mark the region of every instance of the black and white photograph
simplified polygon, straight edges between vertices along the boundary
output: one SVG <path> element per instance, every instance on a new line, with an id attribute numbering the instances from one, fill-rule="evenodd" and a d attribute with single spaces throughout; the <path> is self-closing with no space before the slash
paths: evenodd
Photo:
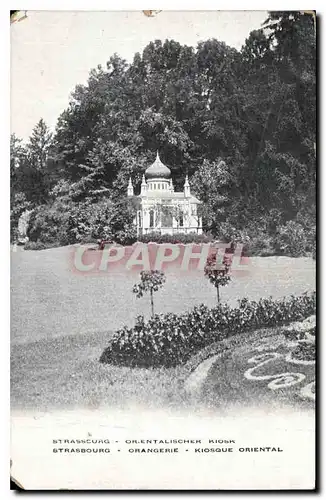
<path id="1" fill-rule="evenodd" d="M 10 119 L 10 268 L 11 294 L 10 358 L 11 480 L 18 490 L 316 490 L 316 409 L 316 53 L 317 19 L 315 11 L 211 10 L 104 10 L 19 10 L 10 12 L 11 88 Z"/>

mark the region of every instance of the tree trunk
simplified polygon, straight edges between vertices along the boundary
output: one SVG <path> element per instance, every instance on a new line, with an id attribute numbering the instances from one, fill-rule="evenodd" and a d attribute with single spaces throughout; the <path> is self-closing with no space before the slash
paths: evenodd
<path id="1" fill-rule="evenodd" d="M 220 296 L 219 287 L 217 284 L 216 288 L 217 294 L 217 303 L 220 304 Z"/>
<path id="2" fill-rule="evenodd" d="M 154 307 L 153 294 L 153 290 L 150 290 L 151 304 L 151 314 L 153 318 L 154 316 Z"/>

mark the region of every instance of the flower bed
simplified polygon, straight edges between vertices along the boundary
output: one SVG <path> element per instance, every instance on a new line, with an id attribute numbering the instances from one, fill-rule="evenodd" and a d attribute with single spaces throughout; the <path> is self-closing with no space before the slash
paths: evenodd
<path id="1" fill-rule="evenodd" d="M 315 343 L 310 342 L 306 341 L 301 341 L 298 345 L 292 352 L 292 358 L 302 361 L 315 361 L 316 355 L 316 350 Z"/>
<path id="2" fill-rule="evenodd" d="M 312 315 L 301 322 L 297 321 L 286 326 L 282 329 L 282 333 L 290 340 L 310 340 L 315 339 L 316 323 L 316 315 Z"/>
<path id="3" fill-rule="evenodd" d="M 100 362 L 139 367 L 175 366 L 185 362 L 195 353 L 216 341 L 220 341 L 237 333 L 260 328 L 282 325 L 301 320 L 315 313 L 315 306 L 316 298 L 315 293 L 288 297 L 280 300 L 266 299 L 261 299 L 257 302 L 246 299 L 240 300 L 238 307 L 233 308 L 224 303 L 211 309 L 203 305 L 196 307 L 189 312 L 179 315 L 173 314 L 157 315 L 146 321 L 142 315 L 138 317 L 133 328 L 124 327 L 115 333 L 109 346 L 105 349 L 100 358 Z"/>

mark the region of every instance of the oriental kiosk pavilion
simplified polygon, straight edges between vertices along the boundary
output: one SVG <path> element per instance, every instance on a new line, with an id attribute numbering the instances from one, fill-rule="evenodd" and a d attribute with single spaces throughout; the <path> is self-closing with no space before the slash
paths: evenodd
<path id="1" fill-rule="evenodd" d="M 137 228 L 137 235 L 153 232 L 158 232 L 162 234 L 188 233 L 195 232 L 200 235 L 202 232 L 202 220 L 197 213 L 197 207 L 201 202 L 194 196 L 190 192 L 190 187 L 187 175 L 185 178 L 184 188 L 182 192 L 176 192 L 174 189 L 170 169 L 162 163 L 158 153 L 155 162 L 147 168 L 142 178 L 141 191 L 137 197 L 140 201 L 140 208 L 135 219 L 135 224 Z M 127 192 L 129 196 L 134 196 L 134 191 L 131 178 L 130 177 Z"/>

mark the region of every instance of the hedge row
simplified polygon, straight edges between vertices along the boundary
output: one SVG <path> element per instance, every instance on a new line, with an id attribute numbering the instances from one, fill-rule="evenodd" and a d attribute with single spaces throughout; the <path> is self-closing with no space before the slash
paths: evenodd
<path id="1" fill-rule="evenodd" d="M 246 299 L 240 300 L 238 307 L 233 308 L 225 303 L 211 309 L 204 305 L 197 306 L 189 312 L 180 315 L 174 314 L 156 315 L 149 320 L 145 320 L 143 316 L 137 316 L 135 327 L 131 328 L 124 327 L 115 333 L 109 346 L 105 349 L 100 358 L 100 362 L 129 366 L 147 367 L 170 366 L 175 366 L 186 361 L 194 354 L 211 343 L 222 340 L 237 333 L 260 328 L 287 324 L 294 321 L 300 321 L 315 313 L 316 294 L 314 293 L 275 300 L 271 298 L 261 299 L 257 302 Z"/>
<path id="2" fill-rule="evenodd" d="M 198 234 L 195 232 L 185 233 L 165 234 L 161 234 L 158 232 L 151 232 L 151 233 L 139 236 L 137 240 L 144 243 L 154 242 L 157 243 L 184 244 L 191 243 L 209 243 L 215 240 L 214 239 L 213 236 L 208 234 Z"/>

